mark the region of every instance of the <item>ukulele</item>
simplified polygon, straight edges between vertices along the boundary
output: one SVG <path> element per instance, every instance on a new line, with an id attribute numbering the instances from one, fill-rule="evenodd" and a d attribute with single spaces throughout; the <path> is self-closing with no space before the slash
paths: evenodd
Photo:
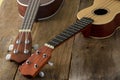
<path id="1" fill-rule="evenodd" d="M 22 23 L 21 28 L 19 30 L 18 36 L 16 38 L 14 42 L 14 45 L 10 45 L 9 47 L 9 51 L 11 51 L 11 53 L 9 54 L 7 54 L 6 59 L 7 60 L 13 61 L 19 63 L 21 63 L 30 57 L 32 49 L 32 41 L 31 32 L 34 21 L 39 19 L 40 20 L 47 18 L 54 14 L 60 6 L 62 4 L 63 0 L 29 0 L 29 3 L 28 0 L 17 0 L 18 4 L 18 8 L 21 15 L 25 12 L 24 19 Z M 25 8 L 26 6 L 24 5 L 26 4 L 20 3 L 23 2 L 27 4 L 28 1 L 28 5 L 26 11 Z M 42 15 L 45 14 L 47 15 Z"/>
<path id="2" fill-rule="evenodd" d="M 91 37 L 92 35 L 92 38 L 103 39 L 108 37 L 112 35 L 112 34 L 115 30 L 116 29 L 120 26 L 120 7 L 120 1 L 118 0 L 94 0 L 94 4 L 92 6 L 82 10 L 83 11 L 78 12 L 77 16 L 78 20 L 74 24 L 70 26 L 62 32 L 46 43 L 44 45 L 42 48 L 40 48 L 33 53 L 35 54 L 33 54 L 19 67 L 19 72 L 20 70 L 21 74 L 27 77 L 34 77 L 38 74 L 41 74 L 41 72 L 40 72 L 42 68 L 43 66 L 44 68 L 45 64 L 49 63 L 50 57 L 51 59 L 51 54 L 52 52 L 55 48 L 56 47 L 74 35 L 79 32 L 82 32 L 85 37 Z M 43 76 L 43 73 L 42 74 Z"/>
<path id="3" fill-rule="evenodd" d="M 53 16 L 57 13 L 61 6 L 64 1 L 65 0 L 40 0 L 39 9 L 37 10 L 36 19 L 37 20 L 42 20 L 47 19 Z M 27 3 L 31 0 L 17 0 L 18 6 L 18 10 L 21 17 L 23 17 L 25 14 L 27 8 L 29 4 Z M 37 9 L 36 7 L 35 9 Z"/>

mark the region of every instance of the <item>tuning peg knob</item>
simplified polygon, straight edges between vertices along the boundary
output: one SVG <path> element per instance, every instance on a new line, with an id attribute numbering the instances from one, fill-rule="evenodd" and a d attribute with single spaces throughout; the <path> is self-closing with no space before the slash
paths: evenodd
<path id="1" fill-rule="evenodd" d="M 12 43 L 11 45 L 9 45 L 8 51 L 12 51 L 14 46 Z"/>
<path id="2" fill-rule="evenodd" d="M 10 60 L 11 58 L 11 54 L 7 54 L 6 56 L 6 60 Z"/>
<path id="3" fill-rule="evenodd" d="M 51 62 L 49 62 L 47 63 L 51 66 L 55 65 Z"/>
<path id="4" fill-rule="evenodd" d="M 45 76 L 44 72 L 40 71 L 42 72 L 39 72 L 39 76 L 42 77 L 44 77 Z"/>
<path id="5" fill-rule="evenodd" d="M 34 50 L 36 50 L 40 47 L 39 46 L 38 44 L 34 44 L 33 47 Z"/>

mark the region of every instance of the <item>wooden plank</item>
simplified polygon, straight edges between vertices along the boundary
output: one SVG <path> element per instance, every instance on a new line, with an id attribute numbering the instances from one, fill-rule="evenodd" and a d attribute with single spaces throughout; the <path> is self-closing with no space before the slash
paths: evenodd
<path id="1" fill-rule="evenodd" d="M 21 19 L 18 15 L 16 1 L 14 0 L 4 0 L 0 8 L 0 80 L 13 80 L 17 69 L 18 65 L 15 64 L 7 61 L 5 59 L 6 54 L 8 53 L 7 51 L 8 47 L 14 40 L 18 31 L 17 31 L 19 27 L 19 25 L 21 21 Z"/>
<path id="2" fill-rule="evenodd" d="M 118 30 L 117 30 L 114 35 L 106 39 L 100 40 L 93 39 L 89 38 L 84 38 L 81 33 L 77 34 L 75 37 L 75 41 L 73 45 L 74 45 L 72 52 L 72 58 L 70 71 L 69 80 L 120 80 L 120 44 L 119 46 L 120 38 L 120 31 Z M 82 3 L 87 5 L 84 5 L 80 4 L 80 7 L 87 6 L 89 5 L 85 3 L 89 0 L 84 0 L 84 3 Z"/>
<path id="3" fill-rule="evenodd" d="M 79 1 L 77 0 L 73 1 L 75 0 L 65 0 L 64 4 L 61 10 L 52 18 L 48 20 L 42 21 L 38 22 L 40 23 L 36 23 L 34 24 L 33 33 L 33 41 L 34 43 L 38 43 L 41 46 L 46 42 L 52 38 L 57 34 L 58 34 L 67 27 L 74 22 L 75 22 L 76 18 L 76 16 L 78 9 L 79 5 Z M 38 77 L 38 76 L 31 80 L 40 80 L 38 79 L 45 80 L 66 80 L 68 79 L 69 69 L 71 58 L 71 54 L 72 46 L 74 38 L 72 38 L 70 39 L 66 42 L 62 44 L 62 45 L 58 47 L 53 51 L 53 55 L 52 56 L 51 61 L 54 62 L 54 66 L 52 67 L 51 67 L 47 65 L 45 66 L 43 70 L 46 74 L 45 73 L 45 78 L 42 78 Z M 21 75 L 18 71 L 15 78 L 15 80 L 30 80 L 22 76 Z"/>

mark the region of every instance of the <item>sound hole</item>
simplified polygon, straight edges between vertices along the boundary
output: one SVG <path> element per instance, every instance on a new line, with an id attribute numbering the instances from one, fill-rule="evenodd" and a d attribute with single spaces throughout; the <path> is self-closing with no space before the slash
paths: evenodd
<path id="1" fill-rule="evenodd" d="M 104 15 L 108 13 L 109 12 L 105 9 L 97 9 L 93 12 L 97 15 Z"/>

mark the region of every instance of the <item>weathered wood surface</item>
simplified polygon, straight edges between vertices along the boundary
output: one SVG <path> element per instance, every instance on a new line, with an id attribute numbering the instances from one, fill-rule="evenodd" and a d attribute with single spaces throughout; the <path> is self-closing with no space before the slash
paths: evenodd
<path id="1" fill-rule="evenodd" d="M 61 45 L 55 49 L 52 56 L 51 61 L 55 63 L 53 67 L 46 65 L 42 70 L 46 73 L 44 78 L 41 78 L 38 76 L 32 79 L 28 79 L 24 77 L 19 73 L 18 69 L 18 65 L 12 62 L 6 61 L 5 58 L 9 44 L 13 43 L 14 40 L 18 33 L 18 27 L 19 29 L 21 22 L 22 24 L 22 20 L 18 15 L 16 0 L 5 0 L 0 8 L 0 80 L 120 80 L 120 48 L 119 50 L 120 46 L 119 44 L 120 40 L 120 30 L 117 30 L 113 36 L 107 39 L 101 40 L 97 40 L 89 38 L 84 38 L 81 33 L 80 33 L 75 36 L 71 38 Z M 82 9 L 92 4 L 93 0 L 65 0 L 64 4 L 60 11 L 53 17 L 47 20 L 38 22 L 34 24 L 34 26 L 32 34 L 33 40 L 33 44 L 34 44 L 38 43 L 40 47 L 41 46 L 50 39 L 52 38 L 63 30 L 69 25 L 73 23 L 77 19 L 76 16 L 77 12 Z"/>

